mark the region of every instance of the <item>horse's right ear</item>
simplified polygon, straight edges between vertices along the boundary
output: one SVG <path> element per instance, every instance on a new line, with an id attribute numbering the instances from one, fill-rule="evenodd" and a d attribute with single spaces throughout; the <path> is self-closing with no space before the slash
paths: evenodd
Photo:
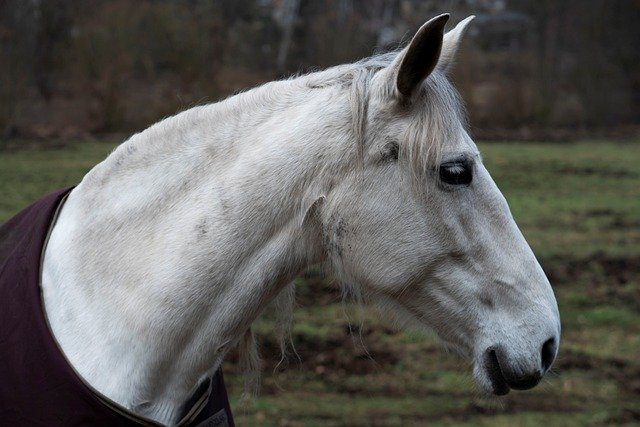
<path id="1" fill-rule="evenodd" d="M 408 99 L 413 95 L 423 82 L 436 67 L 441 53 L 443 43 L 444 29 L 445 25 L 449 18 L 449 14 L 443 14 L 433 18 L 424 24 L 417 32 L 407 47 L 400 52 L 392 64 L 392 70 L 398 70 L 395 74 L 395 80 L 396 88 L 401 96 Z"/>

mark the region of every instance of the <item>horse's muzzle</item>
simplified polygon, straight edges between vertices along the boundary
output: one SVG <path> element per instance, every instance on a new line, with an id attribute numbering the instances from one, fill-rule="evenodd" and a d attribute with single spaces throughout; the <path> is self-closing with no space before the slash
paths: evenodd
<path id="1" fill-rule="evenodd" d="M 503 347 L 499 345 L 491 346 L 485 351 L 484 358 L 484 367 L 491 383 L 494 395 L 506 395 L 511 389 L 520 390 L 527 390 L 536 386 L 550 367 L 556 355 L 557 346 L 555 338 L 550 338 L 541 345 L 539 362 L 533 365 L 523 369 L 522 365 L 514 363 L 509 360 Z"/>

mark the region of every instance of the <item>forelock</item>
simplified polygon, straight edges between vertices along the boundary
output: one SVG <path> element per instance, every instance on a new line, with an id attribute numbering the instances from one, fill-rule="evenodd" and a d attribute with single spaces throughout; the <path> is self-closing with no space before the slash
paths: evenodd
<path id="1" fill-rule="evenodd" d="M 414 179 L 422 180 L 429 171 L 438 167 L 443 151 L 447 145 L 460 138 L 460 132 L 466 128 L 466 120 L 463 106 L 458 93 L 445 75 L 438 71 L 434 71 L 425 81 L 421 90 L 416 99 L 411 104 L 409 113 L 411 122 L 405 133 L 400 139 L 400 152 L 411 168 Z"/>

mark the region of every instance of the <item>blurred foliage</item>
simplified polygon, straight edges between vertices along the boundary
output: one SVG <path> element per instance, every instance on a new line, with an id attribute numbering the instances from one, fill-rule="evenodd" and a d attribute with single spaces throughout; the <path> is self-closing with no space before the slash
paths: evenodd
<path id="1" fill-rule="evenodd" d="M 156 120 L 196 104 L 216 100 L 238 91 L 275 78 L 355 60 L 376 52 L 400 47 L 420 24 L 439 12 L 452 11 L 452 24 L 472 13 L 476 15 L 453 77 L 468 104 L 474 132 L 483 137 L 515 136 L 520 138 L 572 136 L 601 130 L 609 134 L 630 128 L 633 133 L 640 119 L 640 3 L 633 0 L 544 0 L 533 2 L 525 0 L 248 0 L 234 1 L 212 0 L 85 0 L 6 0 L 0 1 L 0 137 L 39 136 L 75 136 L 99 132 L 128 131 L 144 128 Z"/>

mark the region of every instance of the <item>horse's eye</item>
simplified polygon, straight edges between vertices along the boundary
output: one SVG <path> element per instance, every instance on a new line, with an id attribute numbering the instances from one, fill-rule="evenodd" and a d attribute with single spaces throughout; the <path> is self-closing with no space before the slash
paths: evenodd
<path id="1" fill-rule="evenodd" d="M 439 175 L 442 182 L 453 185 L 468 185 L 471 183 L 473 175 L 471 165 L 465 161 L 457 161 L 453 162 L 449 162 L 441 164 L 439 171 Z"/>

